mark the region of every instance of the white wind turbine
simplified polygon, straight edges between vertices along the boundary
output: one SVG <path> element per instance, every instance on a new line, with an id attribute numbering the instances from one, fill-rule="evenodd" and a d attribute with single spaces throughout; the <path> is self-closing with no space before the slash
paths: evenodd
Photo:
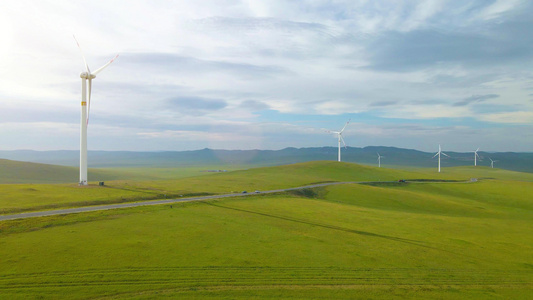
<path id="1" fill-rule="evenodd" d="M 342 137 L 342 133 L 350 122 L 350 121 L 351 120 L 347 121 L 344 127 L 339 131 L 326 131 L 329 133 L 334 133 L 338 135 L 338 160 L 340 163 L 341 159 L 341 140 L 345 148 L 347 147 L 345 142 L 343 138 Z"/>
<path id="2" fill-rule="evenodd" d="M 77 40 L 74 35 L 74 38 L 80 50 L 85 66 L 85 71 L 80 74 L 80 78 L 82 79 L 82 93 L 81 110 L 80 133 L 80 174 L 79 185 L 87 185 L 87 128 L 89 120 L 90 103 L 91 97 L 92 81 L 96 76 L 100 72 L 115 60 L 118 56 L 118 54 L 112 59 L 107 63 L 92 73 L 89 68 L 82 50 Z M 87 89 L 87 80 L 88 82 L 88 92 Z"/>
<path id="3" fill-rule="evenodd" d="M 441 146 L 439 143 L 439 150 L 432 158 L 436 157 L 438 154 L 438 171 L 440 174 L 441 170 L 441 154 L 446 156 L 449 157 L 448 155 L 441 151 Z"/>
<path id="4" fill-rule="evenodd" d="M 379 153 L 377 153 L 378 159 L 378 166 L 380 169 L 380 160 L 382 156 L 381 157 Z"/>
<path id="5" fill-rule="evenodd" d="M 477 150 L 471 152 L 474 152 L 474 157 L 475 161 L 474 162 L 474 166 L 477 166 L 477 158 L 480 158 L 477 152 L 479 151 L 479 148 L 477 148 Z"/>
<path id="6" fill-rule="evenodd" d="M 494 162 L 497 162 L 497 160 L 492 160 L 490 157 L 489 159 L 491 162 L 491 168 L 494 168 Z"/>

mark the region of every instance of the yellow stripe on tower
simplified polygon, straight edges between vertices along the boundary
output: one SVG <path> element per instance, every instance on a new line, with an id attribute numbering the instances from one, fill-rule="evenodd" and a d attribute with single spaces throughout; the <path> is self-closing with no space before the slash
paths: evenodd
<path id="1" fill-rule="evenodd" d="M 86 102 L 83 102 L 82 100 L 81 104 L 82 106 L 86 106 Z"/>

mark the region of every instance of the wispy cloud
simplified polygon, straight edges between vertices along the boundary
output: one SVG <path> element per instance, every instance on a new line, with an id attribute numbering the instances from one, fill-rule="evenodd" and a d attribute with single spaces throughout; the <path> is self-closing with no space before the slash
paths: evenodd
<path id="1" fill-rule="evenodd" d="M 195 97 L 176 97 L 167 100 L 168 106 L 169 108 L 183 111 L 187 113 L 196 115 L 201 114 L 207 112 L 219 110 L 224 108 L 228 105 L 225 101 L 218 99 L 210 99 Z"/>
<path id="2" fill-rule="evenodd" d="M 465 106 L 473 103 L 477 103 L 485 101 L 489 99 L 499 98 L 498 97 L 500 96 L 496 94 L 488 94 L 486 95 L 474 95 L 465 99 L 460 101 L 453 104 L 455 106 Z"/>
<path id="3" fill-rule="evenodd" d="M 529 111 L 517 111 L 515 112 L 510 112 L 498 113 L 488 114 L 480 117 L 485 121 L 498 123 L 517 124 L 533 124 L 533 112 Z"/>
<path id="4" fill-rule="evenodd" d="M 257 65 L 246 63 L 241 63 L 216 60 L 207 60 L 167 53 L 127 53 L 122 55 L 125 59 L 124 65 L 132 64 L 133 69 L 140 68 L 144 70 L 149 70 L 155 73 L 161 72 L 170 73 L 179 76 L 195 74 L 202 74 L 215 72 L 220 73 L 228 73 L 243 79 L 259 79 L 268 76 L 273 76 L 277 74 L 288 72 L 281 67 L 264 65 Z"/>
<path id="5" fill-rule="evenodd" d="M 378 101 L 370 104 L 370 106 L 376 107 L 380 107 L 389 106 L 397 104 L 397 102 L 393 101 Z"/>
<path id="6" fill-rule="evenodd" d="M 77 2 L 61 1 L 52 2 L 3 1 L 0 5 L 0 30 L 3 38 L 0 47 L 0 110 L 1 140 L 13 147 L 28 147 L 28 141 L 35 140 L 34 149 L 77 148 L 78 137 L 63 128 L 77 128 L 79 124 L 81 55 L 71 35 L 75 33 L 92 68 L 96 68 L 119 52 L 121 56 L 94 80 L 89 132 L 90 148 L 139 150 L 184 149 L 212 146 L 238 148 L 330 145 L 330 136 L 323 136 L 320 127 L 338 117 L 340 125 L 351 117 L 359 125 L 350 132 L 357 142 L 388 145 L 416 145 L 423 148 L 426 142 L 441 140 L 457 146 L 453 133 L 463 136 L 460 141 L 485 140 L 486 136 L 471 134 L 476 130 L 490 136 L 502 149 L 512 144 L 522 149 L 532 149 L 533 141 L 521 139 L 511 130 L 532 125 L 533 34 L 533 2 L 520 0 L 414 1 L 267 1 L 177 1 L 155 2 L 135 0 L 128 5 L 102 1 Z M 39 137 L 44 127 L 55 135 L 53 141 Z"/>

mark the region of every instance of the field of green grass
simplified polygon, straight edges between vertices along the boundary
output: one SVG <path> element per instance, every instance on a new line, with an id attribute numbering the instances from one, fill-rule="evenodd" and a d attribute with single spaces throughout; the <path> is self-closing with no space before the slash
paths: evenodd
<path id="1" fill-rule="evenodd" d="M 79 176 L 79 168 L 75 167 L 61 166 L 27 162 L 0 159 L 0 184 L 26 184 L 24 183 L 40 184 L 76 183 Z M 206 166 L 162 168 L 141 168 L 135 167 L 113 168 L 90 168 L 88 174 L 89 179 L 94 182 L 114 180 L 151 180 L 174 179 L 195 176 L 200 176 L 209 174 L 208 170 L 226 170 L 231 171 L 249 167 L 247 166 L 231 165 L 233 166 Z"/>
<path id="2" fill-rule="evenodd" d="M 128 172 L 127 178 L 155 178 L 159 175 L 159 180 L 116 180 L 106 181 L 104 187 L 98 186 L 98 182 L 91 182 L 89 186 L 81 187 L 75 183 L 67 184 L 0 184 L 0 214 L 4 214 L 33 211 L 138 201 L 215 194 L 231 193 L 243 191 L 266 190 L 295 187 L 317 183 L 341 181 L 394 181 L 402 179 L 468 180 L 472 178 L 496 178 L 500 179 L 533 181 L 533 174 L 486 168 L 461 167 L 447 168 L 445 172 L 438 174 L 432 169 L 414 169 L 406 170 L 379 168 L 349 163 L 339 163 L 332 161 L 320 161 L 322 162 L 304 163 L 274 167 L 255 168 L 224 173 L 201 172 L 206 168 L 168 169 L 146 169 L 144 175 L 141 169 L 113 169 L 114 176 Z M 177 179 L 167 179 L 173 176 Z"/>
<path id="3" fill-rule="evenodd" d="M 114 197 L 154 197 L 162 193 L 222 193 L 244 190 L 264 190 L 333 181 L 376 181 L 371 184 L 346 184 L 272 195 L 253 195 L 249 197 L 134 208 L 0 222 L 0 299 L 54 298 L 86 299 L 219 298 L 242 299 L 280 298 L 303 299 L 358 298 L 369 299 L 533 299 L 533 231 L 533 175 L 483 168 L 449 168 L 441 174 L 422 169 L 403 171 L 332 162 L 314 162 L 293 165 L 246 170 L 173 180 L 112 182 L 108 187 L 63 185 L 1 185 L 8 198 L 0 197 L 0 206 L 5 211 L 52 205 L 76 206 L 85 201 L 108 201 Z M 408 179 L 468 180 L 472 178 L 485 178 L 476 182 L 441 182 L 385 183 L 399 178 Z M 42 197 L 17 204 L 17 194 L 27 195 L 23 189 L 18 191 L 13 187 L 32 188 Z"/>
<path id="4" fill-rule="evenodd" d="M 116 203 L 156 199 L 183 197 L 188 196 L 227 193 L 242 191 L 266 190 L 293 187 L 320 182 L 363 180 L 392 180 L 406 174 L 393 170 L 376 170 L 372 167 L 349 164 L 336 165 L 336 162 L 321 162 L 319 163 L 307 163 L 276 167 L 259 168 L 223 173 L 195 172 L 202 175 L 179 179 L 151 180 L 132 180 L 106 181 L 105 186 L 98 186 L 96 182 L 92 182 L 89 186 L 81 187 L 74 183 L 70 184 L 6 184 L 0 185 L 0 214 L 91 205 Z M 170 173 L 175 175 L 176 171 Z"/>

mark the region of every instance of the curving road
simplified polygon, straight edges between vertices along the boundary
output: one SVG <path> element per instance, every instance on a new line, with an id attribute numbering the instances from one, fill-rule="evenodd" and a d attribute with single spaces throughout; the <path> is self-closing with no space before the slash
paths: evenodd
<path id="1" fill-rule="evenodd" d="M 47 216 L 69 214 L 87 212 L 105 210 L 136 207 L 141 206 L 153 205 L 170 204 L 180 202 L 199 201 L 224 198 L 233 197 L 240 197 L 244 196 L 257 195 L 257 193 L 234 193 L 230 194 L 226 194 L 205 196 L 193 197 L 174 199 L 156 200 L 137 202 L 114 204 L 95 206 L 90 206 L 74 208 L 33 212 L 5 215 L 0 215 L 0 221 Z M 292 188 L 265 191 L 261 191 L 260 194 L 276 193 L 302 189 L 333 185 L 359 183 L 364 183 L 362 182 L 332 182 L 330 183 L 326 183 L 310 185 Z"/>
<path id="2" fill-rule="evenodd" d="M 95 211 L 134 207 L 152 205 L 170 204 L 180 202 L 199 201 L 232 197 L 240 197 L 245 196 L 256 195 L 259 193 L 234 193 L 230 194 L 225 194 L 193 197 L 174 199 L 154 200 L 116 204 L 112 204 L 96 206 L 90 206 L 74 208 L 33 212 L 5 215 L 0 215 L 0 221 L 19 219 L 38 217 L 69 214 Z M 398 181 L 352 181 L 348 182 L 333 182 L 309 185 L 298 187 L 265 191 L 262 191 L 258 194 L 266 194 L 283 192 L 303 189 L 342 184 L 381 183 L 395 183 Z M 473 178 L 467 181 L 453 182 L 454 183 L 463 183 L 476 182 L 478 178 Z M 417 183 L 436 183 L 438 182 L 425 181 Z M 408 180 L 409 183 L 416 183 L 417 181 Z M 449 183 L 447 182 L 439 182 L 442 183 Z"/>

